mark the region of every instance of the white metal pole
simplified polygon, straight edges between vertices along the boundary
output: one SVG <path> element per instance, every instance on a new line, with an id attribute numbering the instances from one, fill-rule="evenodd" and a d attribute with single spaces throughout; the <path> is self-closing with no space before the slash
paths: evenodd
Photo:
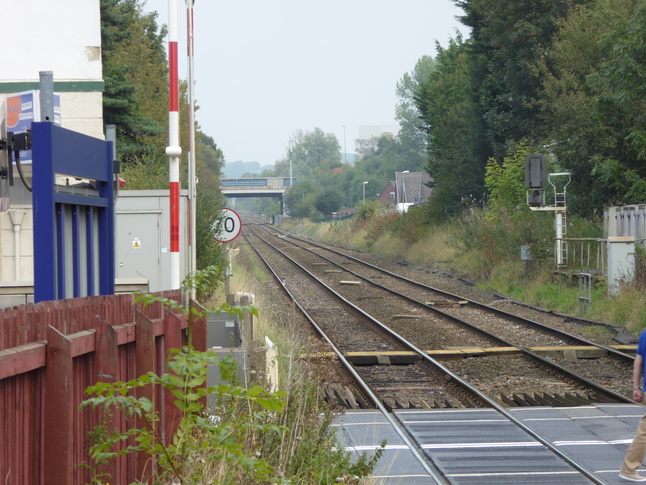
<path id="1" fill-rule="evenodd" d="M 186 0 L 187 8 L 187 43 L 188 65 L 188 100 L 189 104 L 188 115 L 189 151 L 188 155 L 189 167 L 189 201 L 190 223 L 190 235 L 189 239 L 190 253 L 190 270 L 193 274 L 196 270 L 196 186 L 197 182 L 196 165 L 195 122 L 194 67 L 194 25 L 193 12 L 194 0 Z M 191 291 L 191 296 L 194 300 L 196 296 L 196 291 L 194 287 Z"/>
<path id="2" fill-rule="evenodd" d="M 557 268 L 562 267 L 563 262 L 562 245 L 563 231 L 563 227 L 562 223 L 563 215 L 561 211 L 556 211 L 556 244 Z"/>
<path id="3" fill-rule="evenodd" d="M 169 71 L 169 144 L 166 148 L 166 152 L 169 162 L 170 221 L 170 289 L 180 289 L 180 256 L 179 252 L 180 230 L 180 216 L 179 212 L 180 196 L 180 164 L 181 148 L 179 138 L 179 90 L 178 67 L 177 18 L 177 0 L 169 0 L 168 4 L 169 12 L 168 39 Z"/>

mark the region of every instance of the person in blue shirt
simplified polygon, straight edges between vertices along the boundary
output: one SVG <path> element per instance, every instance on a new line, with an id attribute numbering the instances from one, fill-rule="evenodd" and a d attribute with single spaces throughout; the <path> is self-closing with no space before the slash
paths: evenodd
<path id="1" fill-rule="evenodd" d="M 646 413 L 640 421 L 634 438 L 625 456 L 619 475 L 623 480 L 635 482 L 646 482 L 646 477 L 641 475 L 637 472 L 637 468 L 642 466 L 643 460 L 646 453 Z M 644 383 L 646 380 L 646 372 L 644 367 L 646 364 L 646 329 L 640 335 L 639 342 L 633 367 L 633 400 L 637 402 L 642 402 L 643 396 Z"/>

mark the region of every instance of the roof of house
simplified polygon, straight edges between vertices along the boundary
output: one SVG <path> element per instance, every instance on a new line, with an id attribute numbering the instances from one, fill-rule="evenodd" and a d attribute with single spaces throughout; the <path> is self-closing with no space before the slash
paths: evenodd
<path id="1" fill-rule="evenodd" d="M 425 203 L 433 190 L 427 184 L 433 181 L 431 177 L 427 172 L 405 172 L 395 172 L 395 188 L 397 203 L 412 204 L 416 205 Z"/>

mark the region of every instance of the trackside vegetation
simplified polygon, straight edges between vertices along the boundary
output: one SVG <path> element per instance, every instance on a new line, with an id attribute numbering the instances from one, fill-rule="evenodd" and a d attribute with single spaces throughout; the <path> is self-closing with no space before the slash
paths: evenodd
<path id="1" fill-rule="evenodd" d="M 284 220 L 284 227 L 322 241 L 377 254 L 387 259 L 432 271 L 443 272 L 467 279 L 484 289 L 543 308 L 575 315 L 580 314 L 578 286 L 555 274 L 553 247 L 554 230 L 552 217 L 546 214 L 515 211 L 500 209 L 494 213 L 489 209 L 474 207 L 460 215 L 441 222 L 429 223 L 421 206 L 403 214 L 382 211 L 365 220 L 357 218 L 341 221 L 317 223 L 301 220 Z M 643 297 L 646 286 L 646 254 L 638 246 L 637 251 L 636 278 L 632 284 L 623 288 L 620 294 L 614 297 L 608 297 L 606 283 L 599 279 L 594 287 L 591 307 L 583 316 L 592 320 L 625 327 L 637 336 L 646 326 L 646 302 Z M 569 219 L 568 237 L 601 237 L 601 228 L 585 219 L 574 217 Z M 530 244 L 532 257 L 525 268 L 520 257 L 520 245 Z"/>
<path id="2" fill-rule="evenodd" d="M 198 352 L 191 346 L 191 331 L 193 319 L 204 317 L 206 311 L 181 306 L 176 302 L 148 294 L 141 294 L 136 299 L 146 305 L 156 301 L 175 311 L 183 313 L 188 321 L 188 343 L 181 349 L 172 349 L 164 374 L 149 373 L 127 382 L 99 383 L 87 389 L 88 398 L 80 407 L 103 408 L 104 421 L 89 433 L 92 444 L 85 466 L 93 472 L 93 484 L 111 483 L 108 464 L 115 457 L 135 452 L 150 455 L 149 477 L 155 484 L 308 484 L 355 483 L 371 473 L 383 451 L 379 450 L 369 458 L 364 454 L 355 461 L 338 443 L 331 424 L 336 411 L 321 399 L 320 378 L 315 367 L 295 362 L 293 352 L 280 356 L 288 370 L 281 377 L 280 390 L 273 392 L 266 391 L 267 384 L 260 375 L 251 385 L 239 382 L 236 362 L 230 357 L 220 358 L 212 352 Z M 153 386 L 169 391 L 175 399 L 174 403 L 181 418 L 176 432 L 166 441 L 159 433 L 160 412 L 149 399 L 137 396 L 136 389 Z M 183 283 L 183 290 L 195 288 L 199 294 L 204 287 L 211 287 L 213 276 L 222 273 L 214 267 L 189 276 Z M 234 312 L 241 316 L 244 311 L 259 316 L 256 306 L 235 307 L 226 304 L 212 310 Z M 217 385 L 206 386 L 209 366 L 218 368 L 221 380 Z M 117 429 L 110 425 L 116 415 L 127 424 L 124 429 Z"/>

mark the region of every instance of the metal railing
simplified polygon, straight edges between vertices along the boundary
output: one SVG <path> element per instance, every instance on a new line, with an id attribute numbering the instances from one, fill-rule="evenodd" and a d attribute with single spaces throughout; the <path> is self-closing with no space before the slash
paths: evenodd
<path id="1" fill-rule="evenodd" d="M 607 275 L 607 240 L 599 238 L 563 238 L 561 239 L 555 239 L 555 261 L 558 261 L 556 255 L 560 246 L 565 254 L 563 261 L 560 265 L 557 263 L 557 269 L 566 269 L 569 271 L 589 273 L 599 275 Z"/>

